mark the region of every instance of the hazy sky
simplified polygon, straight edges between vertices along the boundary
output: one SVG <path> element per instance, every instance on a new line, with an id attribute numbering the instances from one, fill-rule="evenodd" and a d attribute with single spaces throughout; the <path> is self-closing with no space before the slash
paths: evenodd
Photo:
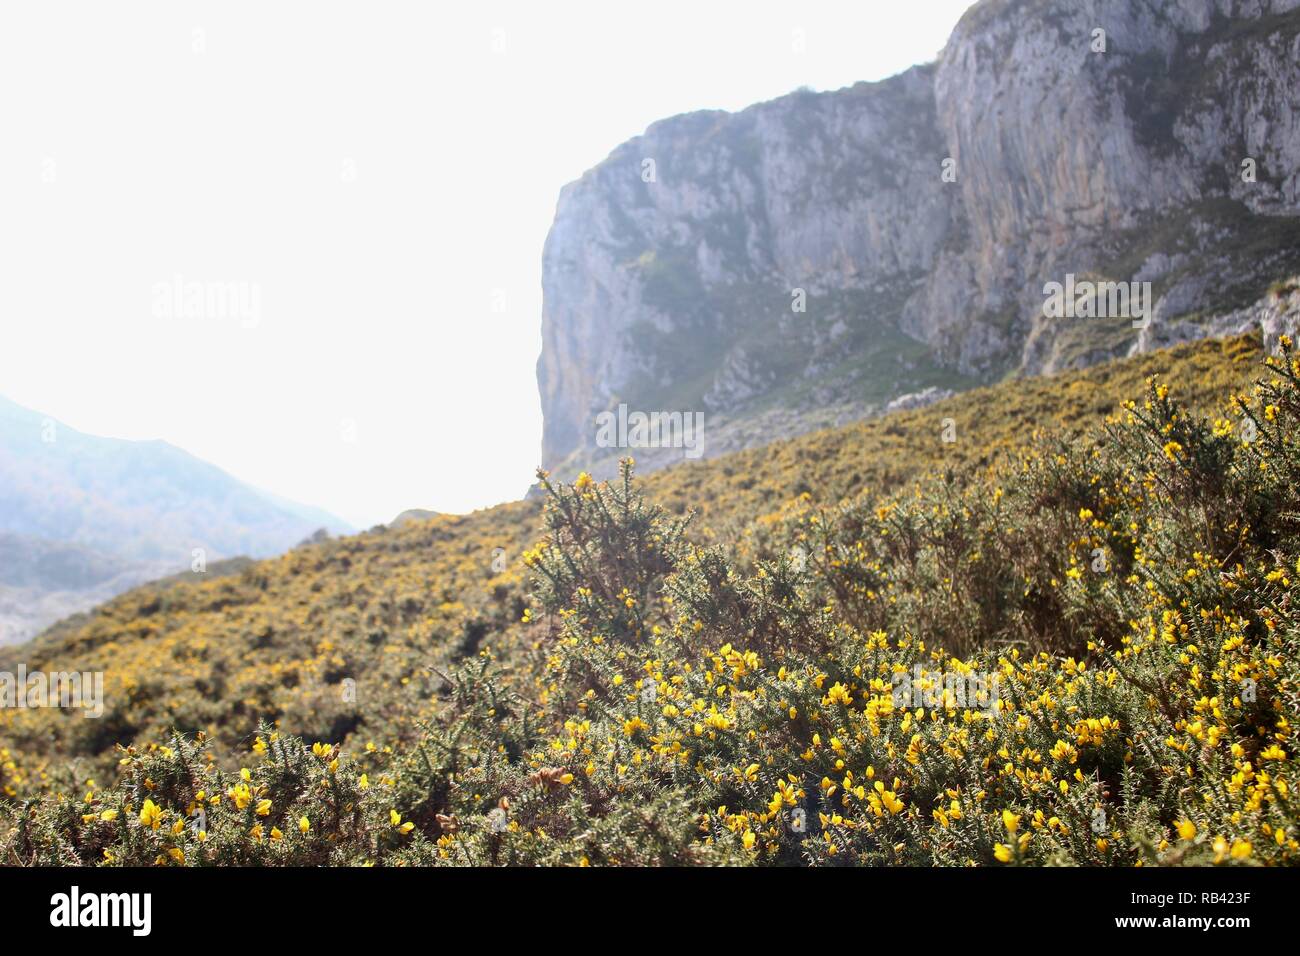
<path id="1" fill-rule="evenodd" d="M 539 459 L 541 421 L 534 366 L 540 349 L 541 253 L 560 188 L 657 119 L 701 108 L 738 109 L 807 85 L 820 91 L 887 76 L 935 57 L 969 0 L 738 2 L 707 0 L 482 3 L 168 2 L 3 4 L 0 18 L 0 394 L 92 434 L 167 440 L 251 483 L 369 526 L 412 506 L 461 512 L 521 496 Z M 185 294 L 203 293 L 191 313 Z"/>

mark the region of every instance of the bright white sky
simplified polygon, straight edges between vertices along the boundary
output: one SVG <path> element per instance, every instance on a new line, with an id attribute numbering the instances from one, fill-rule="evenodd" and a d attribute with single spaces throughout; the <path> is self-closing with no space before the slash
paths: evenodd
<path id="1" fill-rule="evenodd" d="M 807 86 L 822 91 L 887 76 L 936 56 L 969 0 L 856 0 L 452 3 L 168 2 L 5 3 L 0 17 L 0 394 L 85 432 L 134 439 L 163 438 L 255 485 L 331 511 L 362 528 L 409 507 L 461 512 L 521 496 L 539 459 L 541 424 L 534 366 L 540 350 L 541 252 L 560 188 L 655 120 L 700 108 L 736 109 Z M 261 293 L 260 321 L 156 316 L 153 288 L 180 275 L 185 282 L 244 282 Z M 493 311 L 495 290 L 504 292 L 504 313 Z"/>

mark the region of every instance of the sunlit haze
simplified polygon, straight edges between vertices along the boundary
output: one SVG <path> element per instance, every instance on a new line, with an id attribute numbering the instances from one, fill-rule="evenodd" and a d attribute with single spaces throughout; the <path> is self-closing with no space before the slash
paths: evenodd
<path id="1" fill-rule="evenodd" d="M 821 91 L 886 76 L 935 58 L 967 0 L 918 0 L 908 3 L 832 2 L 484 4 L 468 9 L 429 3 L 160 3 L 120 5 L 6 5 L 0 16 L 0 210 L 0 394 L 85 432 L 132 439 L 164 439 L 254 485 L 330 511 L 363 528 L 410 507 L 462 512 L 523 495 L 538 461 L 541 420 L 534 369 L 540 348 L 542 248 L 560 189 L 657 119 L 702 108 L 736 109 L 807 86 Z M 174 315 L 158 307 L 158 286 L 179 283 L 233 283 L 257 296 L 255 318 Z"/>

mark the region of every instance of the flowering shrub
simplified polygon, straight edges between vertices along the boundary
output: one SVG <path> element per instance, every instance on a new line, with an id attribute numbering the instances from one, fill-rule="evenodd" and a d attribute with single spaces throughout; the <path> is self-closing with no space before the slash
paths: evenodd
<path id="1" fill-rule="evenodd" d="M 708 543 L 687 520 L 647 501 L 628 461 L 616 481 L 555 484 L 543 475 L 545 536 L 524 554 L 531 596 L 509 656 L 481 647 L 435 675 L 437 705 L 418 715 L 418 731 L 391 745 L 310 744 L 262 725 L 235 766 L 212 754 L 209 740 L 184 738 L 121 750 L 117 782 L 10 804 L 1 858 L 21 863 L 502 865 L 673 864 L 1135 865 L 1292 863 L 1300 856 L 1293 791 L 1300 586 L 1300 366 L 1287 340 L 1252 395 L 1235 395 L 1220 419 L 1193 416 L 1159 380 L 1083 440 L 1045 433 L 997 466 L 921 479 L 883 496 L 863 493 L 833 505 L 801 493 L 737 548 Z"/>

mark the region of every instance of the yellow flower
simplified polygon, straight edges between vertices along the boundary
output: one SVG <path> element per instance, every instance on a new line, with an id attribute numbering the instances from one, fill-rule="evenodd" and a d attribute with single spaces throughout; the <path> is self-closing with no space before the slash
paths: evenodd
<path id="1" fill-rule="evenodd" d="M 995 857 L 999 862 L 1007 863 L 1011 861 L 1013 853 L 1011 847 L 1006 844 L 997 844 L 994 849 Z"/>
<path id="2" fill-rule="evenodd" d="M 1004 809 L 1002 813 L 1002 819 L 1004 826 L 1008 833 L 1014 835 L 1018 830 L 1021 816 L 1013 813 L 1008 809 Z"/>
<path id="3" fill-rule="evenodd" d="M 1180 838 L 1186 840 L 1193 840 L 1197 833 L 1197 829 L 1194 823 L 1185 819 L 1176 824 L 1177 831 Z"/>
<path id="4" fill-rule="evenodd" d="M 100 819 L 106 822 L 110 822 L 116 818 L 118 814 L 118 811 L 113 809 L 106 809 L 100 815 Z"/>
<path id="5" fill-rule="evenodd" d="M 1177 462 L 1179 454 L 1183 453 L 1183 447 L 1179 442 L 1171 440 L 1165 444 L 1163 451 L 1164 455 L 1172 462 Z"/>
<path id="6" fill-rule="evenodd" d="M 1229 846 L 1226 840 L 1221 836 L 1216 836 L 1212 843 L 1212 847 L 1216 855 L 1216 863 L 1221 861 L 1224 856 L 1228 853 Z"/>
<path id="7" fill-rule="evenodd" d="M 847 688 L 843 684 L 836 682 L 830 689 L 827 695 L 828 702 L 842 704 L 846 706 L 850 705 L 852 700 L 851 696 Z"/>
<path id="8" fill-rule="evenodd" d="M 141 824 L 148 827 L 153 830 L 157 830 L 161 823 L 163 816 L 163 811 L 150 799 L 145 799 L 140 815 L 140 820 Z"/>
<path id="9" fill-rule="evenodd" d="M 272 805 L 272 801 L 269 799 L 264 799 L 259 801 L 256 808 L 256 815 L 265 817 L 269 815 Z"/>
<path id="10" fill-rule="evenodd" d="M 311 827 L 308 818 L 304 815 L 298 820 L 298 827 L 301 833 L 305 834 L 309 832 Z"/>
<path id="11" fill-rule="evenodd" d="M 580 473 L 574 483 L 574 489 L 579 492 L 583 492 L 587 490 L 593 482 L 592 477 L 585 471 Z"/>
<path id="12" fill-rule="evenodd" d="M 270 836 L 272 840 L 279 840 L 283 838 L 283 833 L 277 827 L 273 827 L 270 832 Z"/>
<path id="13" fill-rule="evenodd" d="M 752 849 L 756 842 L 756 834 L 751 830 L 746 830 L 742 837 L 742 843 L 745 849 Z"/>

